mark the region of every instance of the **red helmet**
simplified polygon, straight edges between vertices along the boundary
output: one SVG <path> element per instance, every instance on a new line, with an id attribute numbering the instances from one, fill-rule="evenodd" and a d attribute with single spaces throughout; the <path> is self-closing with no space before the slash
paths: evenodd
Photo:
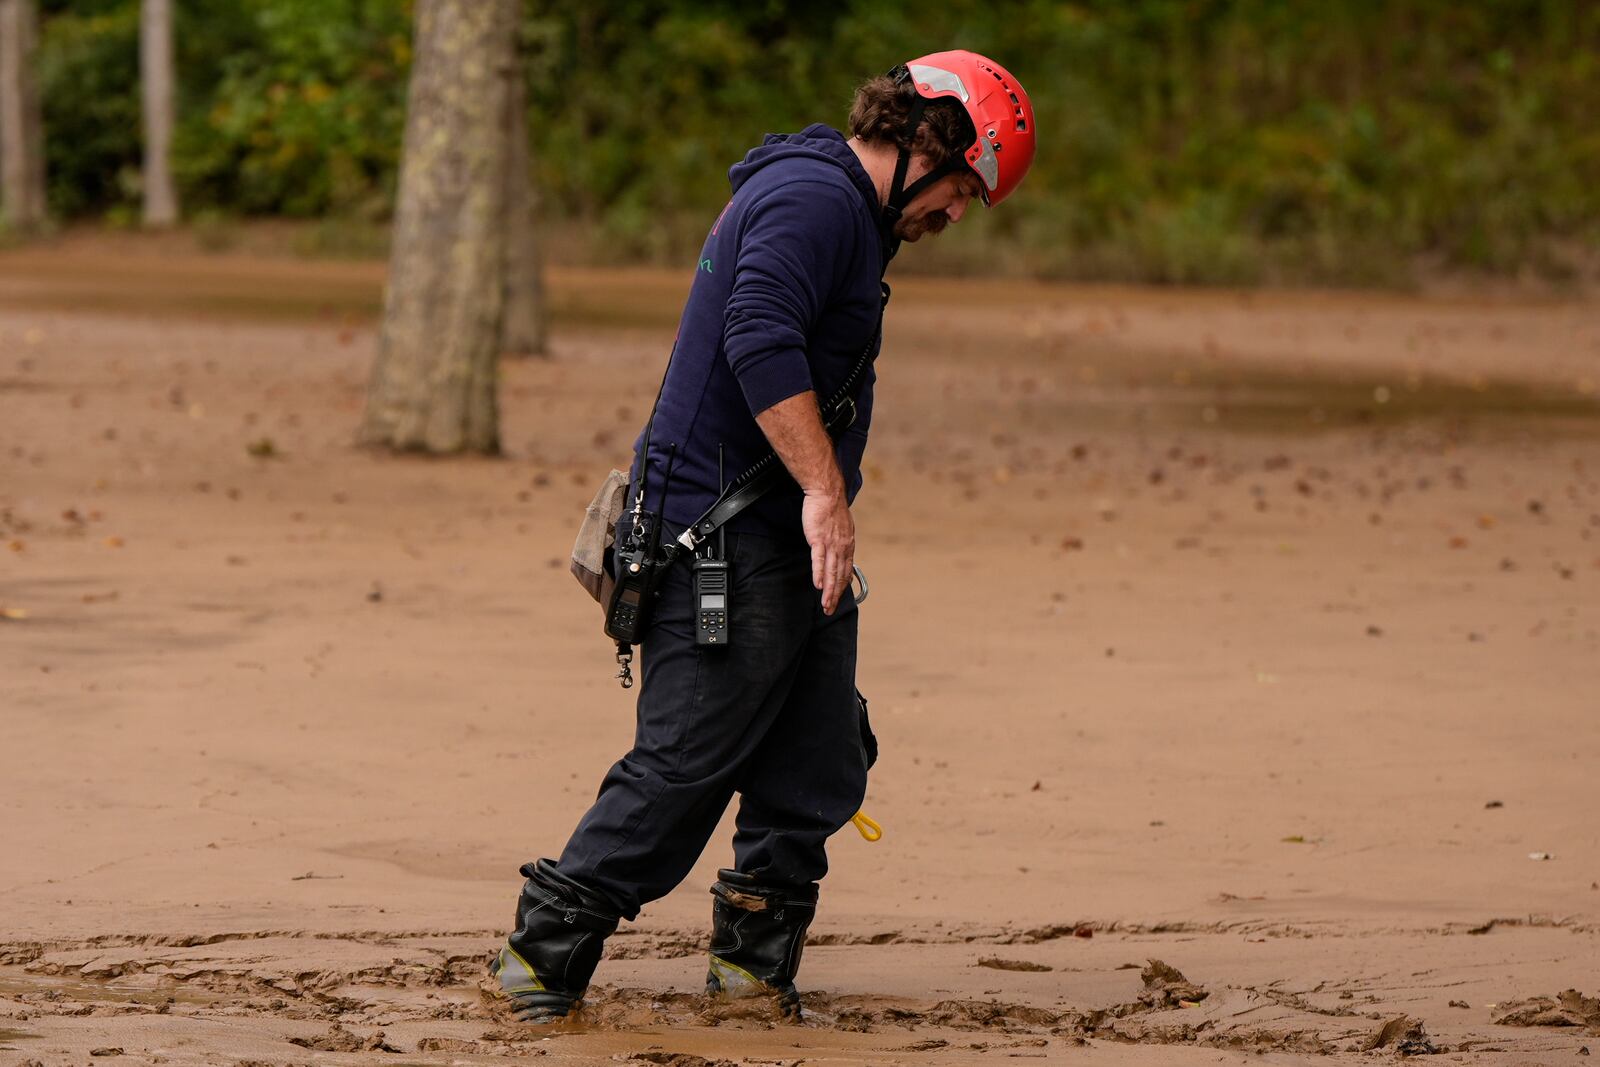
<path id="1" fill-rule="evenodd" d="M 1034 160 L 1036 142 L 1033 110 L 1026 92 L 1007 70 L 982 55 L 961 49 L 930 54 L 909 61 L 904 67 L 918 94 L 926 99 L 954 98 L 961 103 L 975 127 L 976 139 L 963 153 L 967 164 L 981 179 L 984 203 L 991 206 L 1005 199 L 1020 183 Z"/>

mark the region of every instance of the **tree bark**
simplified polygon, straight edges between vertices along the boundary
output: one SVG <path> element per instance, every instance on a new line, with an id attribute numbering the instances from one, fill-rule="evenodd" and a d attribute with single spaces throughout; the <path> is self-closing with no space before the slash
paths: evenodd
<path id="1" fill-rule="evenodd" d="M 37 41 L 37 12 L 35 0 L 0 0 L 0 209 L 9 228 L 25 233 L 41 229 L 47 218 L 42 118 L 34 71 L 34 57 Z"/>
<path id="2" fill-rule="evenodd" d="M 519 355 L 541 355 L 547 351 L 547 327 L 541 245 L 538 239 L 526 109 L 526 95 L 521 66 L 519 61 L 515 68 L 507 110 L 508 163 L 507 174 L 507 257 L 506 306 L 502 328 L 501 347 L 504 352 Z"/>
<path id="3" fill-rule="evenodd" d="M 168 227 L 177 224 L 179 211 L 170 165 L 170 149 L 174 124 L 174 104 L 173 33 L 171 0 L 141 0 L 140 57 L 144 144 L 143 187 L 144 198 L 143 219 L 145 227 Z"/>
<path id="4" fill-rule="evenodd" d="M 500 332 L 504 304 L 507 237 L 505 223 L 507 144 L 505 117 L 513 67 L 519 0 L 416 0 L 414 56 L 384 315 L 361 436 L 368 443 L 425 452 L 498 451 L 497 379 Z"/>

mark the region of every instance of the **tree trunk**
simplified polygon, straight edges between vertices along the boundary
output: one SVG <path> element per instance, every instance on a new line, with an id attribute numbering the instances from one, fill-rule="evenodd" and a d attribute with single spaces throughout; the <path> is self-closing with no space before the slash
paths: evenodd
<path id="1" fill-rule="evenodd" d="M 525 86 L 519 61 L 514 73 L 507 112 L 508 161 L 506 306 L 502 329 L 501 346 L 504 352 L 520 355 L 544 355 L 547 347 L 546 316 L 541 249 L 536 229 L 535 200 L 531 178 L 531 158 L 527 123 Z"/>
<path id="2" fill-rule="evenodd" d="M 23 232 L 37 231 L 46 222 L 45 174 L 42 121 L 39 98 L 34 76 L 34 56 L 37 40 L 37 13 L 35 0 L 0 0 L 0 209 L 9 228 Z"/>
<path id="3" fill-rule="evenodd" d="M 498 452 L 497 373 L 506 266 L 505 181 L 508 150 L 505 116 L 512 75 L 519 0 L 417 0 L 413 65 L 383 323 L 361 436 L 364 441 L 397 449 L 433 452 Z"/>
<path id="4" fill-rule="evenodd" d="M 140 50 L 144 137 L 143 191 L 144 195 L 143 221 L 146 227 L 170 227 L 178 221 L 178 205 L 170 167 L 170 148 L 174 123 L 174 85 L 171 0 L 141 0 Z"/>

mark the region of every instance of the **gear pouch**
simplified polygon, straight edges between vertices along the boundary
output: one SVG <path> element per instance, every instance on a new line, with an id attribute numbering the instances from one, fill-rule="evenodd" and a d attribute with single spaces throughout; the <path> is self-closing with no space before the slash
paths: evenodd
<path id="1" fill-rule="evenodd" d="M 856 696 L 859 712 L 859 724 L 861 739 L 866 760 L 866 765 L 869 771 L 878 759 L 878 743 L 871 727 L 868 715 L 868 706 L 866 698 L 857 689 Z"/>
<path id="2" fill-rule="evenodd" d="M 587 593 L 603 606 L 609 603 L 614 580 L 607 564 L 615 541 L 616 525 L 625 509 L 629 475 L 613 468 L 588 506 L 571 553 L 571 572 Z"/>

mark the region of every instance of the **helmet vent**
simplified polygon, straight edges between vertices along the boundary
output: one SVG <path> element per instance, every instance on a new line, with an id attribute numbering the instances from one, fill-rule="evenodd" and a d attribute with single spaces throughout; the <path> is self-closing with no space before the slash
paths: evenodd
<path id="1" fill-rule="evenodd" d="M 954 96 L 963 106 L 965 147 L 955 161 L 963 159 L 977 176 L 986 206 L 1007 198 L 1027 172 L 1035 154 L 1034 116 L 1028 94 L 1009 72 L 985 56 L 957 48 L 909 60 L 894 72 L 908 81 L 925 101 Z M 985 88 L 984 74 L 995 80 L 992 88 Z"/>

